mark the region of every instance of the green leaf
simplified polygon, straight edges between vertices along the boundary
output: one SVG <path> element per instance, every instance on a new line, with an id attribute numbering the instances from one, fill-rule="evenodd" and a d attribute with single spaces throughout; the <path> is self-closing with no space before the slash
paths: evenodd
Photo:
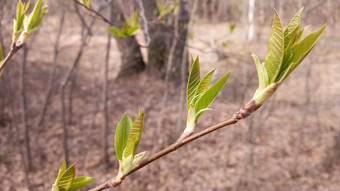
<path id="1" fill-rule="evenodd" d="M 81 0 L 81 3 L 85 5 L 86 7 L 90 8 L 91 6 L 91 0 Z"/>
<path id="2" fill-rule="evenodd" d="M 75 164 L 74 164 L 69 168 L 68 168 L 61 178 L 57 185 L 58 186 L 60 190 L 68 190 L 71 186 L 73 182 L 73 180 L 75 176 L 76 168 L 75 169 Z"/>
<path id="3" fill-rule="evenodd" d="M 36 29 L 40 24 L 45 14 L 47 14 L 47 7 L 43 5 L 43 0 L 38 0 L 32 12 L 28 18 L 27 21 L 27 26 L 26 24 L 25 28 L 27 31 Z"/>
<path id="4" fill-rule="evenodd" d="M 326 27 L 326 25 L 325 25 L 317 31 L 314 32 L 309 35 L 298 44 L 297 45 L 293 47 L 293 52 L 294 54 L 290 65 L 282 74 L 279 79 L 281 81 L 285 80 L 291 72 L 295 70 L 295 69 L 304 59 L 309 53 L 315 45 L 319 39 Z"/>
<path id="5" fill-rule="evenodd" d="M 189 75 L 187 86 L 187 106 L 189 110 L 189 108 L 191 103 L 194 98 L 197 87 L 200 82 L 200 73 L 199 58 L 197 57 L 195 61 L 192 62 L 192 65 L 190 70 Z"/>
<path id="6" fill-rule="evenodd" d="M 254 54 L 251 55 L 255 63 L 258 75 L 259 84 L 259 88 L 257 89 L 261 90 L 265 88 L 269 85 L 269 79 L 265 66 L 262 64 L 261 63 L 258 57 Z"/>
<path id="7" fill-rule="evenodd" d="M 129 157 L 123 158 L 124 159 L 120 162 L 119 160 L 119 171 L 117 177 L 121 177 L 124 176 L 130 172 L 133 167 L 133 164 L 132 166 L 134 156 L 132 154 L 128 156 Z"/>
<path id="8" fill-rule="evenodd" d="M 230 33 L 234 33 L 233 32 L 236 26 L 236 23 L 231 23 L 229 26 Z"/>
<path id="9" fill-rule="evenodd" d="M 206 91 L 209 87 L 214 73 L 215 71 L 215 69 L 214 69 L 205 76 L 203 78 L 198 85 L 194 95 L 194 97 L 191 104 L 194 105 L 196 104 L 197 100 L 199 100 L 201 97 Z"/>
<path id="10" fill-rule="evenodd" d="M 110 27 L 109 30 L 110 33 L 115 36 L 120 37 L 125 37 L 125 35 L 119 28 L 115 27 Z"/>
<path id="11" fill-rule="evenodd" d="M 126 158 L 132 155 L 134 156 L 136 152 L 139 142 L 141 138 L 144 124 L 144 110 L 142 110 L 139 115 L 135 120 L 130 131 L 128 138 L 127 145 L 123 154 L 123 158 Z"/>
<path id="12" fill-rule="evenodd" d="M 229 73 L 227 74 L 221 78 L 205 92 L 202 96 L 197 102 L 195 106 L 196 120 L 197 122 L 198 117 L 202 114 L 201 110 L 207 109 L 217 96 L 225 84 L 228 78 L 229 74 Z M 197 113 L 200 113 L 198 116 Z"/>
<path id="13" fill-rule="evenodd" d="M 66 162 L 65 159 L 60 170 L 59 171 L 57 178 L 55 182 L 55 185 L 59 185 L 58 184 L 61 178 L 64 174 L 66 171 Z"/>
<path id="14" fill-rule="evenodd" d="M 66 191 L 75 191 L 81 189 L 81 188 L 86 186 L 95 180 L 91 177 L 81 176 L 82 177 L 78 177 L 74 179 L 72 184 L 70 188 Z"/>
<path id="15" fill-rule="evenodd" d="M 306 31 L 312 26 L 309 25 L 307 26 L 306 26 L 301 30 L 297 36 L 296 41 L 296 42 L 300 42 L 303 37 L 303 36 L 305 32 Z"/>
<path id="16" fill-rule="evenodd" d="M 285 46 L 286 48 L 287 46 L 292 39 L 294 43 L 295 42 L 296 38 L 300 31 L 301 23 L 302 11 L 303 13 L 304 8 L 301 8 L 297 14 L 292 18 L 290 22 L 286 28 L 284 32 Z"/>
<path id="17" fill-rule="evenodd" d="M 133 168 L 137 166 L 143 158 L 145 156 L 146 152 L 145 150 L 144 152 L 138 153 L 140 154 L 135 155 L 132 163 Z"/>
<path id="18" fill-rule="evenodd" d="M 131 127 L 133 123 L 129 116 L 126 114 L 124 114 L 117 126 L 115 134 L 115 149 L 118 160 L 122 160 L 124 149 L 126 148 L 127 144 L 127 142 Z"/>
<path id="19" fill-rule="evenodd" d="M 139 26 L 135 26 L 137 27 L 132 27 L 128 29 L 125 31 L 124 30 L 125 36 L 126 37 L 132 36 L 136 34 L 140 28 Z"/>
<path id="20" fill-rule="evenodd" d="M 0 63 L 4 58 L 3 53 L 3 49 L 0 42 Z"/>
<path id="21" fill-rule="evenodd" d="M 284 35 L 282 26 L 281 21 L 277 12 L 274 9 L 274 16 L 271 34 L 268 45 L 268 52 L 265 61 L 265 65 L 269 78 L 270 82 L 275 82 L 276 78 L 279 73 L 283 58 L 284 50 Z"/>

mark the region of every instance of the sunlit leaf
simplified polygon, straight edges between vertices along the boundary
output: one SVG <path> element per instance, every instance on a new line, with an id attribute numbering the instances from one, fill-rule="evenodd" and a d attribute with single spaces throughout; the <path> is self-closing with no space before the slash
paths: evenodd
<path id="1" fill-rule="evenodd" d="M 95 180 L 91 177 L 81 176 L 82 177 L 78 177 L 74 179 L 72 184 L 70 188 L 66 191 L 75 191 L 81 189 L 81 188 L 86 186 Z"/>
<path id="2" fill-rule="evenodd" d="M 122 160 L 124 150 L 127 145 L 127 142 L 131 127 L 133 123 L 132 121 L 127 114 L 124 114 L 117 126 L 115 134 L 115 149 L 118 160 Z"/>
<path id="3" fill-rule="evenodd" d="M 187 86 L 187 107 L 189 108 L 191 103 L 194 98 L 197 87 L 200 81 L 200 73 L 199 58 L 197 57 L 195 61 L 192 62 L 191 69 L 190 69 L 188 81 Z"/>
<path id="4" fill-rule="evenodd" d="M 146 152 L 145 150 L 144 152 L 142 152 L 136 155 L 135 156 L 132 163 L 133 168 L 137 166 L 143 158 L 145 156 Z"/>
<path id="5" fill-rule="evenodd" d="M 109 30 L 110 33 L 115 36 L 120 37 L 125 37 L 125 35 L 119 28 L 115 27 L 110 27 Z"/>
<path id="6" fill-rule="evenodd" d="M 65 159 L 60 170 L 59 171 L 57 178 L 55 182 L 55 183 L 57 186 L 61 178 L 64 174 L 66 171 L 66 162 Z"/>
<path id="7" fill-rule="evenodd" d="M 57 185 L 58 186 L 60 190 L 68 190 L 71 186 L 73 182 L 73 180 L 75 176 L 76 171 L 75 164 L 74 164 L 69 168 L 68 168 L 64 174 L 62 176 Z"/>
<path id="8" fill-rule="evenodd" d="M 300 31 L 301 25 L 301 21 L 302 13 L 304 8 L 301 8 L 297 14 L 293 17 L 288 25 L 284 31 L 285 48 L 287 46 L 292 39 L 294 43 L 295 41 L 295 39 L 298 35 Z"/>
<path id="9" fill-rule="evenodd" d="M 228 78 L 229 74 L 229 73 L 227 74 L 221 78 L 205 92 L 197 102 L 195 106 L 196 119 L 202 114 L 201 110 L 203 110 L 207 109 L 217 96 L 224 86 Z M 196 114 L 199 113 L 199 115 Z"/>
<path id="10" fill-rule="evenodd" d="M 123 158 L 126 158 L 132 155 L 134 156 L 136 152 L 138 145 L 142 135 L 144 123 L 144 110 L 141 110 L 139 115 L 134 121 L 129 134 L 128 138 L 127 145 L 123 154 Z"/>
<path id="11" fill-rule="evenodd" d="M 258 57 L 254 54 L 252 54 L 252 57 L 255 63 L 258 75 L 259 85 L 259 90 L 262 90 L 263 89 L 268 85 L 269 81 L 268 75 L 266 69 L 264 65 L 262 64 L 261 63 Z"/>
<path id="12" fill-rule="evenodd" d="M 313 48 L 319 39 L 326 27 L 326 25 L 325 24 L 322 28 L 317 31 L 314 32 L 309 35 L 293 48 L 294 55 L 293 56 L 291 65 L 282 73 L 282 75 L 279 80 L 282 81 L 300 64 Z"/>
<path id="13" fill-rule="evenodd" d="M 0 63 L 4 58 L 3 53 L 3 49 L 0 42 Z"/>
<path id="14" fill-rule="evenodd" d="M 214 69 L 205 76 L 203 78 L 199 83 L 195 92 L 194 97 L 191 104 L 194 105 L 196 104 L 197 100 L 199 100 L 201 97 L 206 91 L 209 87 L 214 73 L 215 71 L 215 69 Z"/>
<path id="15" fill-rule="evenodd" d="M 270 82 L 274 82 L 276 78 L 279 73 L 281 65 L 283 59 L 284 49 L 284 34 L 282 26 L 281 21 L 277 12 L 274 9 L 274 16 L 273 20 L 272 29 L 268 45 L 268 52 L 265 61 L 265 65 L 269 78 Z"/>

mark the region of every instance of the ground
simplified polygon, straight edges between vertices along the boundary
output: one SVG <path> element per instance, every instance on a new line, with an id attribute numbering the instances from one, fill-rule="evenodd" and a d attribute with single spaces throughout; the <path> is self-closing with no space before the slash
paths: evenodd
<path id="1" fill-rule="evenodd" d="M 231 190 L 324 191 L 340 191 L 340 167 L 335 165 L 328 171 L 324 171 L 323 164 L 332 145 L 339 126 L 340 86 L 339 41 L 340 37 L 335 35 L 329 27 L 315 49 L 311 54 L 267 103 L 251 117 L 199 139 L 155 162 L 126 178 L 118 190 L 201 190 L 218 191 Z M 102 138 L 103 124 L 101 89 L 106 37 L 104 27 L 94 33 L 81 63 L 74 95 L 73 123 L 69 127 L 70 132 L 69 143 L 70 160 L 77 163 L 77 175 L 88 175 L 97 179 L 88 187 L 92 187 L 116 175 L 118 166 L 114 151 L 114 133 L 116 125 L 122 115 L 127 112 L 134 119 L 142 107 L 146 109 L 144 134 L 140 143 L 139 151 L 147 151 L 147 157 L 174 142 L 183 129 L 186 118 L 186 109 L 181 89 L 178 85 L 170 83 L 168 87 L 168 96 L 164 102 L 165 85 L 164 81 L 145 73 L 121 79 L 115 79 L 119 66 L 119 53 L 116 47 L 112 50 L 109 81 L 110 151 L 112 165 L 107 167 L 104 163 Z M 250 43 L 245 41 L 246 27 L 237 26 L 233 34 L 228 35 L 229 44 L 224 50 L 228 57 L 218 55 L 205 43 L 221 36 L 221 31 L 228 33 L 229 27 L 228 23 L 207 23 L 202 21 L 194 26 L 195 38 L 189 42 L 191 46 L 190 51 L 194 56 L 200 55 L 203 73 L 212 68 L 217 68 L 218 78 L 230 70 L 231 74 L 226 86 L 212 106 L 213 111 L 206 111 L 199 120 L 196 131 L 200 131 L 229 117 L 251 98 L 257 87 L 257 80 L 255 66 L 250 56 L 252 51 L 264 60 L 269 32 L 266 28 Z M 53 28 L 40 31 L 40 35 L 52 33 L 42 40 L 36 35 L 30 51 L 27 80 L 29 103 L 29 119 L 31 143 L 34 159 L 35 170 L 28 175 L 32 190 L 39 191 L 49 190 L 55 179 L 63 160 L 62 140 L 63 132 L 61 128 L 59 88 L 54 91 L 44 126 L 39 129 L 35 127 L 37 112 L 41 106 L 51 60 L 52 59 Z M 23 144 L 22 125 L 19 120 L 11 119 L 5 126 L 0 128 L 0 152 L 7 156 L 0 161 L 0 190 L 7 191 L 18 190 L 23 191 L 27 190 L 22 158 L 20 152 L 25 152 Z M 63 50 L 59 59 L 58 78 L 62 79 L 71 64 L 77 49 L 78 29 L 67 29 L 63 39 Z M 200 52 L 197 47 L 205 51 Z"/>

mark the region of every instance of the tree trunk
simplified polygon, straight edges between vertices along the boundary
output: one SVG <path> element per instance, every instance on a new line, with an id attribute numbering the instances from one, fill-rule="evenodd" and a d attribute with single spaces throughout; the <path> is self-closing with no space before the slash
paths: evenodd
<path id="1" fill-rule="evenodd" d="M 117 77 L 121 77 L 126 76 L 144 71 L 145 67 L 145 65 L 140 48 L 140 46 L 134 36 L 133 36 L 125 38 L 115 37 L 116 42 L 119 49 L 121 53 L 121 64 L 120 71 Z M 122 27 L 124 23 L 124 16 L 121 11 L 117 1 L 113 2 L 112 10 L 112 14 L 117 16 L 112 18 L 112 22 L 116 24 L 117 27 Z"/>
<path id="2" fill-rule="evenodd" d="M 149 32 L 151 40 L 148 49 L 148 63 L 149 69 L 152 73 L 152 71 L 157 71 L 158 74 L 161 74 L 161 76 L 165 76 L 165 65 L 167 57 L 167 53 L 168 49 L 167 45 L 167 41 L 170 37 L 169 38 L 169 33 L 166 28 L 161 23 L 157 23 L 155 24 L 151 24 L 149 28 Z M 147 20 L 152 22 L 152 21 L 156 20 L 159 13 L 156 2 L 155 0 L 142 0 L 145 8 L 145 13 Z"/>
<path id="3" fill-rule="evenodd" d="M 249 0 L 249 4 L 248 17 L 249 28 L 248 29 L 248 34 L 247 38 L 250 42 L 254 37 L 254 20 L 255 4 L 255 0 Z"/>
<path id="4" fill-rule="evenodd" d="M 169 75 L 169 79 L 175 80 L 176 82 L 180 82 L 181 77 L 181 66 L 183 58 L 183 55 L 187 54 L 187 49 L 185 49 L 187 38 L 190 18 L 189 13 L 189 5 L 188 0 L 181 0 L 180 3 L 180 8 L 178 18 L 178 34 L 179 36 L 174 38 L 178 38 L 178 44 L 177 42 L 175 50 L 174 52 L 173 63 L 171 67 Z M 184 68 L 188 68 L 189 63 L 187 59 L 183 63 L 185 64 Z"/>

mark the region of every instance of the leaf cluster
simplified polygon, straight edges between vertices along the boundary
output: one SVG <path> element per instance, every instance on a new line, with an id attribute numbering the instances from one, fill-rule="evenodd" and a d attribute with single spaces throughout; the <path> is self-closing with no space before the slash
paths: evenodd
<path id="1" fill-rule="evenodd" d="M 58 176 L 53 186 L 52 187 L 52 191 L 75 191 L 80 189 L 86 186 L 95 180 L 93 179 L 95 178 L 84 176 L 83 176 L 75 178 L 76 168 L 75 164 L 74 164 L 66 170 L 66 162 L 64 161 L 62 166 L 60 170 L 59 171 Z"/>
<path id="2" fill-rule="evenodd" d="M 208 108 L 215 99 L 224 86 L 228 78 L 229 74 L 228 73 L 222 77 L 215 83 L 209 88 L 214 74 L 215 70 L 212 70 L 201 79 L 200 76 L 200 69 L 199 58 L 197 57 L 194 61 L 192 58 L 192 65 L 189 73 L 189 77 L 187 85 L 187 99 L 188 121 L 191 124 L 187 124 L 187 128 L 193 129 L 198 119 L 205 111 L 210 109 Z"/>
<path id="3" fill-rule="evenodd" d="M 157 2 L 157 6 L 159 14 L 160 19 L 161 18 L 165 18 L 164 17 L 169 14 L 175 10 L 179 7 L 179 2 L 177 1 L 175 1 L 174 6 L 170 6 L 169 3 L 163 2 Z"/>
<path id="4" fill-rule="evenodd" d="M 275 9 L 271 33 L 268 45 L 268 52 L 264 63 L 261 63 L 258 57 L 254 54 L 252 54 L 253 59 L 255 63 L 258 75 L 259 83 L 259 87 L 253 98 L 260 100 L 262 100 L 257 102 L 264 102 L 263 96 L 267 95 L 266 92 L 272 83 L 282 83 L 296 68 L 304 59 L 308 55 L 319 39 L 321 35 L 325 29 L 326 25 L 314 32 L 310 34 L 305 38 L 302 38 L 305 32 L 308 27 L 301 29 L 301 19 L 303 11 L 303 7 L 291 20 L 285 29 L 283 29 L 281 20 Z"/>
<path id="5" fill-rule="evenodd" d="M 116 27 L 111 27 L 109 28 L 109 32 L 113 35 L 119 37 L 127 37 L 135 35 L 137 32 L 141 27 L 139 24 L 139 18 L 138 11 L 137 13 L 136 11 L 131 19 L 126 19 L 122 28 L 121 29 Z"/>
<path id="6" fill-rule="evenodd" d="M 137 166 L 146 153 L 144 152 L 137 154 L 136 153 L 142 134 L 144 125 L 144 111 L 143 109 L 133 123 L 131 119 L 127 114 L 124 114 L 117 126 L 115 136 L 115 148 L 117 157 L 120 165 L 118 177 L 121 177 L 129 173 L 131 169 Z"/>
<path id="7" fill-rule="evenodd" d="M 43 0 L 39 0 L 37 1 L 33 10 L 29 16 L 26 16 L 26 14 L 30 4 L 29 1 L 27 4 L 23 4 L 21 0 L 19 0 L 18 4 L 17 5 L 17 13 L 16 18 L 14 21 L 13 38 L 13 42 L 15 42 L 19 41 L 19 44 L 25 43 L 27 39 L 28 38 L 35 32 L 37 31 L 44 17 L 47 14 L 48 10 L 46 5 L 45 7 Z"/>

